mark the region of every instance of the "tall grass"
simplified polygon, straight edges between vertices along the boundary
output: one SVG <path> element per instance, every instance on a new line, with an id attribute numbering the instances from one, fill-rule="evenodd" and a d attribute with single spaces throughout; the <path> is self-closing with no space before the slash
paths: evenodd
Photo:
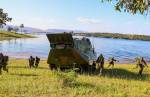
<path id="1" fill-rule="evenodd" d="M 49 70 L 48 66 L 44 60 L 42 61 L 37 69 L 33 68 L 30 69 L 28 66 L 28 61 L 26 60 L 10 60 L 9 65 L 9 73 L 3 72 L 0 76 L 0 97 L 53 97 L 149 97 L 150 95 L 150 68 L 145 68 L 143 73 L 143 77 L 141 77 L 137 75 L 138 70 L 137 68 L 136 70 L 134 65 L 115 65 L 115 69 L 110 69 L 106 68 L 104 72 L 104 75 L 100 76 L 96 75 L 80 74 L 75 73 L 74 71 L 68 72 L 53 71 Z"/>

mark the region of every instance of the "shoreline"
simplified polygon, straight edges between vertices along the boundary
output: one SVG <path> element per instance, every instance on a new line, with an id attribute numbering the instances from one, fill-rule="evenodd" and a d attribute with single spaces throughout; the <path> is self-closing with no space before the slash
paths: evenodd
<path id="1" fill-rule="evenodd" d="M 121 65 L 126 64 L 131 65 L 135 65 L 135 62 L 134 61 L 130 62 L 132 61 L 124 61 L 122 60 L 118 62 L 115 62 L 115 64 L 120 64 Z M 26 57 L 28 56 L 24 57 L 14 57 L 10 56 L 10 60 L 29 60 L 27 59 L 31 56 Z M 47 58 L 41 57 L 40 56 L 41 60 L 46 61 L 47 61 Z M 108 64 L 110 62 L 107 60 L 106 59 L 105 64 Z M 149 64 L 150 62 L 146 62 Z M 34 55 L 33 57 L 35 57 Z"/>
<path id="2" fill-rule="evenodd" d="M 1 37 L 0 41 L 8 40 L 20 38 L 34 38 L 36 37 L 30 34 L 24 34 L 13 32 L 4 31 L 0 31 L 0 37 Z"/>
<path id="3" fill-rule="evenodd" d="M 2 52 L 3 54 L 9 56 L 10 59 L 19 60 L 26 60 L 31 56 L 36 57 L 37 56 L 41 58 L 41 60 L 47 60 L 48 54 L 47 57 L 40 55 L 27 52 L 21 53 L 14 53 Z M 135 60 L 133 59 L 123 59 L 125 60 L 121 59 L 123 60 L 119 60 L 119 62 L 115 62 L 115 64 L 135 64 Z M 105 59 L 105 63 L 107 63 L 107 65 L 109 61 Z M 146 60 L 147 63 L 150 63 L 150 61 L 148 61 Z"/>

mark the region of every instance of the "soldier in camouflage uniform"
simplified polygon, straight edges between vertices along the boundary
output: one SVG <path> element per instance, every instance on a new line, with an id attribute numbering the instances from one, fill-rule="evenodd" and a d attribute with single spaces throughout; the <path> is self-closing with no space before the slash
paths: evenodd
<path id="1" fill-rule="evenodd" d="M 141 77 L 142 75 L 142 73 L 145 66 L 147 66 L 147 64 L 143 57 L 140 57 L 136 58 L 136 64 L 137 66 L 135 67 L 140 67 L 139 74 Z"/>
<path id="2" fill-rule="evenodd" d="M 98 63 L 99 71 L 99 75 L 102 75 L 104 67 L 104 58 L 102 54 L 101 53 L 96 62 Z"/>
<path id="3" fill-rule="evenodd" d="M 113 68 L 114 66 L 114 62 L 117 61 L 114 57 L 110 57 L 109 60 L 109 66 L 108 67 L 112 66 Z"/>
<path id="4" fill-rule="evenodd" d="M 0 75 L 2 71 L 1 72 L 3 65 L 3 57 L 4 57 L 2 53 L 0 53 Z"/>
<path id="5" fill-rule="evenodd" d="M 8 72 L 8 68 L 7 67 L 9 59 L 9 57 L 8 56 L 4 56 L 3 63 L 3 70 Z"/>
<path id="6" fill-rule="evenodd" d="M 4 56 L 1 52 L 0 55 L 0 75 L 2 72 L 2 68 L 3 70 L 8 72 L 7 66 L 8 64 L 8 58 L 9 60 L 8 56 Z"/>
<path id="7" fill-rule="evenodd" d="M 41 59 L 36 56 L 35 63 L 35 67 L 37 68 L 39 64 L 40 60 Z"/>
<path id="8" fill-rule="evenodd" d="M 147 63 L 146 62 L 142 56 L 142 59 L 141 60 L 144 65 L 144 66 L 148 67 Z"/>
<path id="9" fill-rule="evenodd" d="M 33 56 L 30 56 L 29 61 L 29 65 L 30 69 L 32 67 L 34 67 L 34 63 L 35 59 Z"/>

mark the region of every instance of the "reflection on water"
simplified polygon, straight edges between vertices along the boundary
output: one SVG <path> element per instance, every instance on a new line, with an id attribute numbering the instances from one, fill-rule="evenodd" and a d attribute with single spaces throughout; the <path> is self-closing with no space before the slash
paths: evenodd
<path id="1" fill-rule="evenodd" d="M 147 59 L 149 59 L 150 55 L 150 51 L 149 50 L 150 46 L 150 42 L 146 41 L 128 40 L 116 39 L 98 38 L 90 38 L 93 44 L 98 55 L 101 53 L 103 53 L 106 59 L 108 59 L 108 57 L 112 56 L 116 57 L 116 59 L 124 61 L 132 61 L 135 57 L 140 56 L 142 56 L 146 58 Z M 12 57 L 19 58 L 27 58 L 31 55 L 36 56 L 36 55 L 43 58 L 47 58 L 48 54 L 50 49 L 49 42 L 46 37 L 46 35 L 38 35 L 38 38 L 22 39 L 17 39 L 6 41 L 0 41 L 0 52 L 2 52 Z"/>
<path id="2" fill-rule="evenodd" d="M 30 55 L 37 56 L 44 58 L 47 58 L 47 56 L 49 52 L 50 46 L 49 48 L 49 43 L 45 35 L 38 35 L 38 38 L 34 38 L 22 39 L 17 39 L 6 41 L 0 41 L 0 52 L 2 52 L 12 57 L 19 58 L 28 58 Z"/>

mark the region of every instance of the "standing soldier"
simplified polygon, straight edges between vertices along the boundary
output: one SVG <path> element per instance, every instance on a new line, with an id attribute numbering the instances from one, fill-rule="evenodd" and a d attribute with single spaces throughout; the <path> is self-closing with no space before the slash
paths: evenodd
<path id="1" fill-rule="evenodd" d="M 29 66 L 30 68 L 35 66 L 34 65 L 35 58 L 34 58 L 31 56 L 30 55 L 29 62 Z"/>
<path id="2" fill-rule="evenodd" d="M 4 57 L 2 53 L 0 53 L 0 75 L 2 71 L 1 70 L 3 66 L 3 57 Z"/>
<path id="3" fill-rule="evenodd" d="M 93 61 L 90 71 L 90 73 L 94 73 L 93 72 L 95 73 L 96 67 L 96 61 Z"/>
<path id="4" fill-rule="evenodd" d="M 101 53 L 96 62 L 98 63 L 99 73 L 99 75 L 102 75 L 104 67 L 104 58 L 102 54 Z"/>
<path id="5" fill-rule="evenodd" d="M 35 63 L 35 67 L 37 68 L 39 64 L 40 60 L 41 59 L 36 56 Z"/>
<path id="6" fill-rule="evenodd" d="M 139 74 L 141 77 L 142 75 L 142 73 L 145 66 L 147 66 L 147 64 L 143 57 L 141 58 L 136 58 L 136 63 L 137 67 L 140 67 Z"/>
<path id="7" fill-rule="evenodd" d="M 3 70 L 8 72 L 7 66 L 8 64 L 9 57 L 8 56 L 4 56 L 3 59 Z"/>
<path id="8" fill-rule="evenodd" d="M 118 60 L 114 59 L 114 57 L 110 57 L 109 60 L 109 66 L 108 67 L 112 66 L 113 68 L 114 66 L 114 62 Z"/>
<path id="9" fill-rule="evenodd" d="M 141 60 L 143 65 L 147 67 L 148 67 L 147 63 L 146 62 L 142 56 L 142 59 Z"/>
<path id="10" fill-rule="evenodd" d="M 143 68 L 144 70 L 144 64 L 143 66 L 141 58 L 137 57 L 139 58 L 136 58 L 136 63 L 137 67 L 140 67 L 139 74 L 140 75 L 142 76 Z"/>

